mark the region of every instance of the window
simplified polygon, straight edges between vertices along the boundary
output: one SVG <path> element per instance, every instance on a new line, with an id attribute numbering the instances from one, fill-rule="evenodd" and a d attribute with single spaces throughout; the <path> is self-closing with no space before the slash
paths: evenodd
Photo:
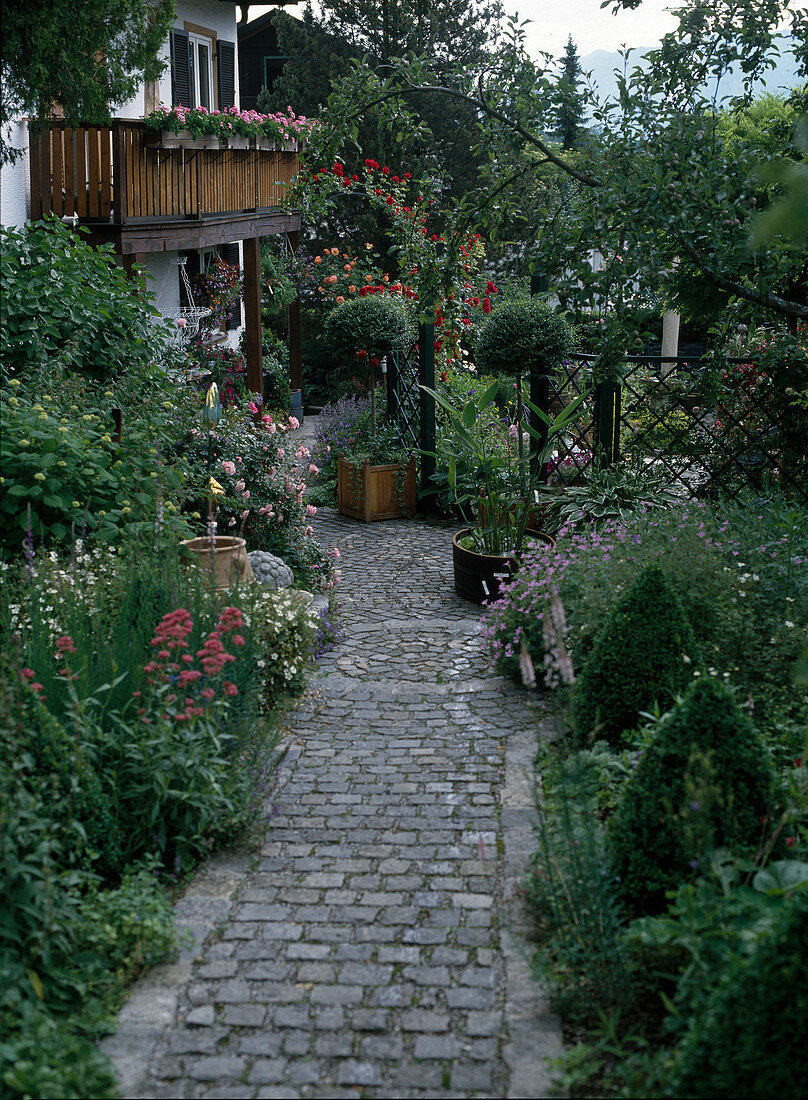
<path id="1" fill-rule="evenodd" d="M 212 89 L 213 89 L 212 40 L 193 33 L 188 35 L 189 47 L 189 75 L 192 107 L 204 107 L 209 110 L 213 109 Z"/>

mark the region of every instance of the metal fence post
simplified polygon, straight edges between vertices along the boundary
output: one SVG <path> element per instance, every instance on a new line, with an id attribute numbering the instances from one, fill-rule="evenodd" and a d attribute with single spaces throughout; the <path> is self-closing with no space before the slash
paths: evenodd
<path id="1" fill-rule="evenodd" d="M 619 460 L 619 427 L 620 421 L 621 387 L 613 382 L 602 382 L 595 385 L 594 402 L 594 459 L 597 466 L 604 468 L 614 465 Z"/>
<path id="2" fill-rule="evenodd" d="M 419 328 L 419 384 L 435 389 L 434 323 L 420 323 Z M 420 448 L 422 452 L 434 452 L 436 444 L 435 403 L 433 396 L 420 389 Z M 421 454 L 420 463 L 420 491 L 422 495 L 432 488 L 431 480 L 436 470 L 436 462 L 432 454 Z"/>

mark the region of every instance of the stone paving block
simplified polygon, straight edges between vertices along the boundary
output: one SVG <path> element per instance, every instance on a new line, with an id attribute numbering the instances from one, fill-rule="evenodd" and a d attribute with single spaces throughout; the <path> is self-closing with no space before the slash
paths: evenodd
<path id="1" fill-rule="evenodd" d="M 370 1009 L 365 1008 L 353 1010 L 350 1015 L 351 1026 L 354 1032 L 376 1032 L 387 1031 L 390 1026 L 390 1013 L 382 1009 Z"/>
<path id="2" fill-rule="evenodd" d="M 312 1005 L 334 1005 L 339 1006 L 358 1005 L 363 1000 L 363 991 L 361 986 L 335 985 L 314 985 L 310 991 L 309 999 Z"/>
<path id="3" fill-rule="evenodd" d="M 277 1058 L 273 1059 L 258 1059 L 253 1063 L 248 1076 L 248 1082 L 252 1084 L 262 1084 L 279 1083 L 283 1081 L 284 1075 L 288 1063 L 286 1058 Z"/>
<path id="4" fill-rule="evenodd" d="M 350 1059 L 341 1063 L 337 1071 L 337 1080 L 339 1084 L 346 1085 L 372 1086 L 381 1084 L 381 1073 L 379 1067 L 370 1062 L 357 1061 Z"/>
<path id="5" fill-rule="evenodd" d="M 444 1032 L 449 1029 L 450 1018 L 447 1013 L 432 1012 L 417 1008 L 401 1013 L 401 1026 L 404 1031 L 420 1032 L 430 1034 Z"/>
<path id="6" fill-rule="evenodd" d="M 245 1059 L 241 1057 L 219 1055 L 221 1056 L 204 1057 L 190 1064 L 187 1073 L 191 1079 L 201 1081 L 216 1081 L 239 1078 L 246 1069 L 247 1063 Z"/>
<path id="7" fill-rule="evenodd" d="M 241 1004 L 227 1005 L 221 1015 L 219 1022 L 227 1026 L 258 1028 L 262 1026 L 266 1018 L 267 1012 L 265 1005 Z"/>

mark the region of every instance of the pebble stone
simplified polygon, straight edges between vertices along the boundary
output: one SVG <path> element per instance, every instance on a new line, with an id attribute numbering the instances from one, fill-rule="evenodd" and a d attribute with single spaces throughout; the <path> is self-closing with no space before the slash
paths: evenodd
<path id="1" fill-rule="evenodd" d="M 501 930 L 510 923 L 513 898 L 505 895 L 502 792 L 507 740 L 519 730 L 535 746 L 541 703 L 493 674 L 480 643 L 480 610 L 455 596 L 452 579 L 451 528 L 414 519 L 364 525 L 322 508 L 314 523 L 321 544 L 340 548 L 342 640 L 319 661 L 303 695 L 287 719 L 286 735 L 296 747 L 287 756 L 285 783 L 269 795 L 264 843 L 236 892 L 228 914 L 193 957 L 173 1021 L 156 1044 L 138 1087 L 140 1096 L 215 1097 L 498 1097 L 546 1094 L 514 1092 L 509 1084 L 507 978 Z"/>

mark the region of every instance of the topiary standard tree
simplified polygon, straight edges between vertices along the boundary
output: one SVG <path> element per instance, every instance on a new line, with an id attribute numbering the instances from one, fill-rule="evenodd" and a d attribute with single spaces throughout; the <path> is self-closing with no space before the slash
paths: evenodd
<path id="1" fill-rule="evenodd" d="M 635 914 L 663 911 L 666 891 L 674 890 L 690 877 L 709 849 L 725 846 L 737 852 L 754 849 L 762 835 L 762 823 L 771 815 L 775 799 L 775 776 L 767 750 L 748 718 L 741 712 L 729 688 L 710 676 L 694 681 L 681 702 L 661 722 L 655 737 L 645 750 L 619 804 L 607 834 L 607 846 L 625 904 Z"/>
<path id="2" fill-rule="evenodd" d="M 696 640 L 676 594 L 657 564 L 643 570 L 623 597 L 614 607 L 599 634 L 578 678 L 573 705 L 573 721 L 579 740 L 602 739 L 618 746 L 625 731 L 636 728 L 640 711 L 648 710 L 656 703 L 665 701 L 684 688 L 690 678 L 690 662 L 697 662 L 698 652 Z"/>
<path id="3" fill-rule="evenodd" d="M 391 297 L 376 294 L 348 300 L 336 306 L 326 320 L 325 335 L 336 350 L 349 357 L 359 351 L 381 350 L 407 347 L 414 337 L 414 329 L 402 304 Z"/>
<path id="4" fill-rule="evenodd" d="M 493 312 L 481 332 L 476 349 L 476 363 L 481 372 L 499 376 L 525 370 L 532 376 L 550 374 L 575 347 L 575 333 L 571 326 L 541 298 L 529 298 L 505 303 Z"/>
<path id="5" fill-rule="evenodd" d="M 795 1097 L 808 1095 L 808 967 L 808 897 L 797 895 L 786 904 L 773 925 L 762 935 L 751 952 L 740 957 L 723 977 L 704 1010 L 694 1019 L 682 1045 L 677 1069 L 674 1073 L 669 1095 L 682 1098 L 697 1096 L 705 1098 L 740 1097 Z"/>

